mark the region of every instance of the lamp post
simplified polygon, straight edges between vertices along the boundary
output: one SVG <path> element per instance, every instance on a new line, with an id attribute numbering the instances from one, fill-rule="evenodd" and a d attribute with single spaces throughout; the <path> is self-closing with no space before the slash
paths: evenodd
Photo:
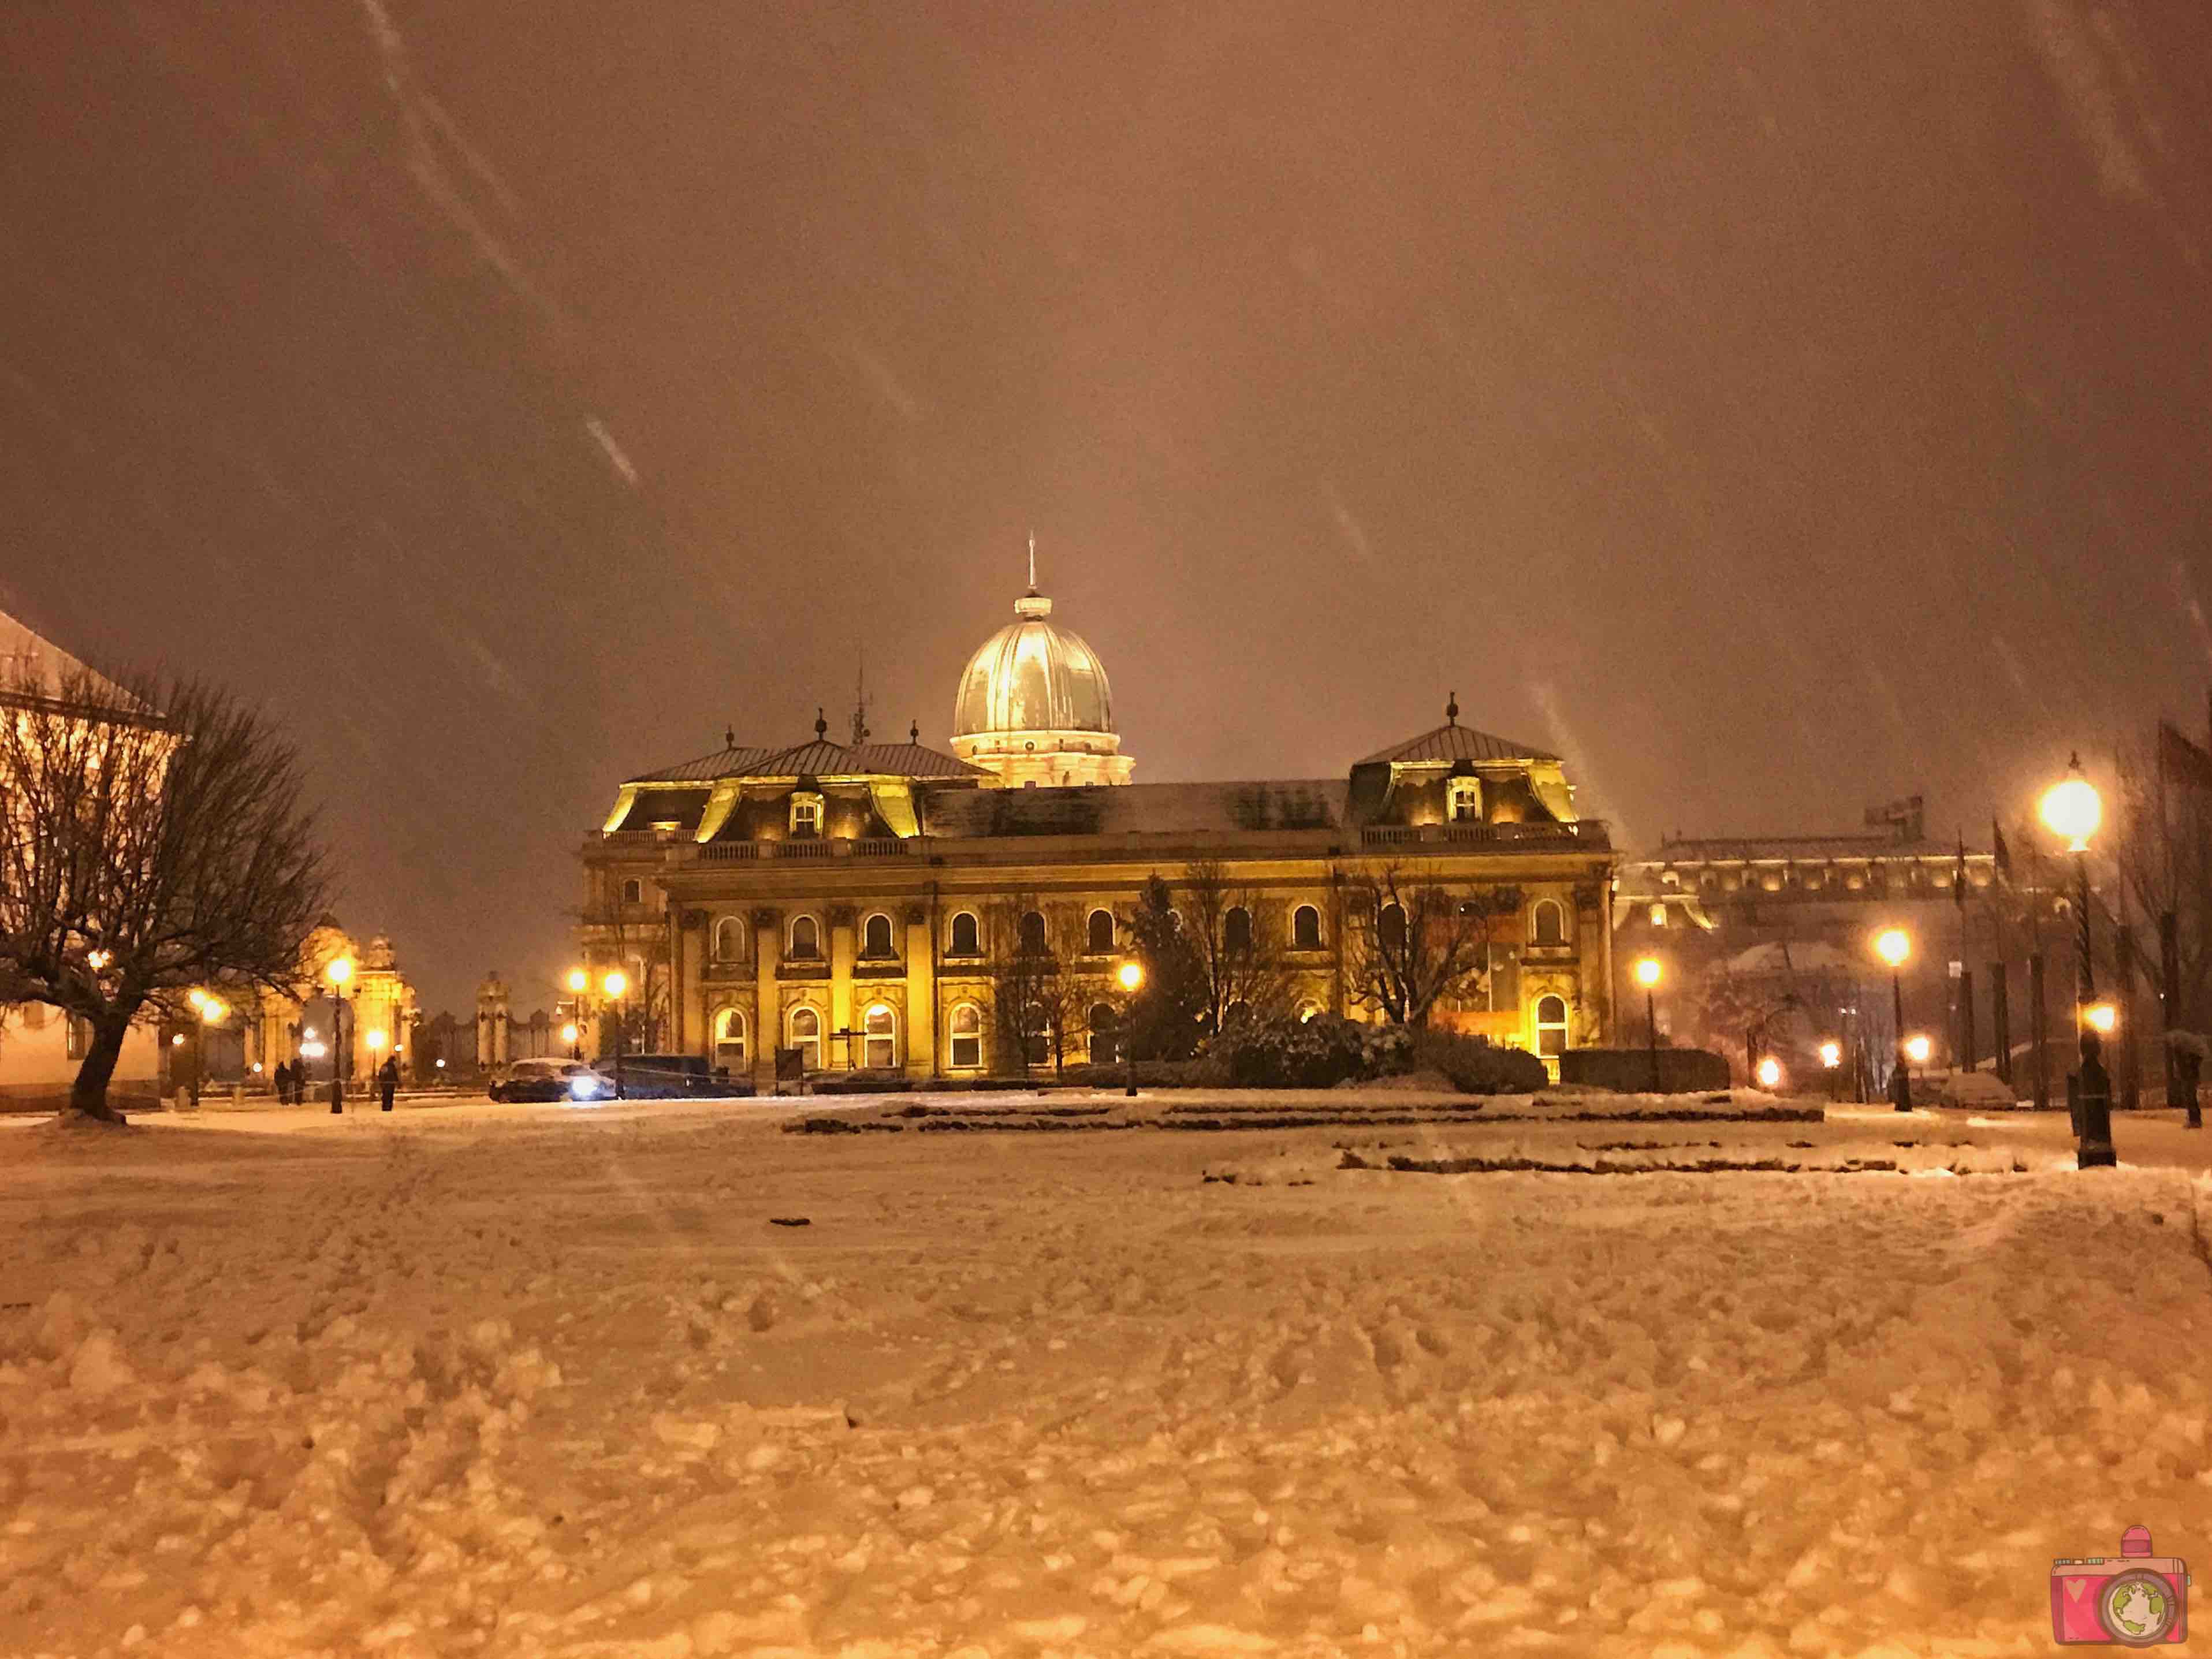
<path id="1" fill-rule="evenodd" d="M 1647 998 L 1647 1030 L 1650 1090 L 1656 1095 L 1662 1091 L 1656 1039 L 1655 992 L 1663 975 L 1662 965 L 1657 958 L 1647 956 L 1638 959 L 1634 965 L 1634 975 L 1638 983 L 1645 988 Z"/>
<path id="2" fill-rule="evenodd" d="M 605 975 L 602 984 L 606 997 L 616 1007 L 614 1056 L 615 1068 L 615 1094 L 617 1100 L 625 1098 L 623 1062 L 624 1031 L 624 998 L 628 987 L 627 975 L 619 970 L 611 970 Z"/>
<path id="3" fill-rule="evenodd" d="M 2095 1001 L 2089 878 L 2087 861 L 2089 840 L 2101 823 L 2101 800 L 2095 788 L 2087 781 L 2076 753 L 2070 757 L 2067 775 L 2043 794 L 2039 811 L 2046 826 L 2063 840 L 2075 858 L 2077 890 L 2076 897 L 2077 1007 L 2085 1008 Z"/>
<path id="4" fill-rule="evenodd" d="M 1819 1043 L 1818 1053 L 1820 1062 L 1827 1077 L 1831 1100 L 1837 1098 L 1839 1073 L 1843 1055 L 1843 1047 L 1838 1040 L 1826 1039 Z"/>
<path id="5" fill-rule="evenodd" d="M 571 1060 L 580 1061 L 580 1042 L 581 1027 L 586 1018 L 585 996 L 590 983 L 589 975 L 585 969 L 580 967 L 572 970 L 568 976 L 567 984 L 572 994 L 573 1023 L 564 1027 L 564 1039 L 571 1044 Z"/>
<path id="6" fill-rule="evenodd" d="M 1891 1092 L 1895 1110 L 1908 1113 L 1912 1109 L 1910 1076 L 1904 1030 L 1900 968 L 1911 953 L 1911 939 L 1903 929 L 1893 928 L 1883 931 L 1874 942 L 1876 953 L 1892 969 L 1894 1051 Z"/>
<path id="7" fill-rule="evenodd" d="M 355 969 L 350 958 L 342 955 L 332 959 L 324 971 L 331 986 L 333 1002 L 333 1027 L 331 1048 L 333 1072 L 331 1088 L 331 1114 L 342 1115 L 343 1109 L 343 1077 L 349 1053 L 345 1030 L 344 988 Z"/>
<path id="8" fill-rule="evenodd" d="M 196 1110 L 200 1106 L 206 1054 L 206 1030 L 209 1026 L 221 1024 L 228 1013 L 227 1006 L 208 993 L 196 988 L 189 994 L 189 1000 L 197 1010 L 198 1019 L 194 1042 L 194 1062 L 191 1093 L 192 1107 Z"/>
<path id="9" fill-rule="evenodd" d="M 1124 961 L 1118 969 L 1116 977 L 1124 996 L 1121 1039 L 1127 1065 L 1126 1097 L 1133 1099 L 1138 1094 L 1133 1036 L 1134 1024 L 1132 1014 L 1135 997 L 1145 982 L 1145 971 L 1141 963 L 1133 958 Z"/>

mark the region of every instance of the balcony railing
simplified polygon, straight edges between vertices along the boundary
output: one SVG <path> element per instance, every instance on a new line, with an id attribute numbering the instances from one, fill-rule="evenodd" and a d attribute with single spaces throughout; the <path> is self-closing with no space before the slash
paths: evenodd
<path id="1" fill-rule="evenodd" d="M 1602 820 L 1585 819 L 1564 823 L 1481 823 L 1462 822 L 1419 825 L 1369 825 L 1362 830 L 1362 844 L 1367 847 L 1476 845 L 1589 845 L 1605 848 L 1611 844 Z"/>

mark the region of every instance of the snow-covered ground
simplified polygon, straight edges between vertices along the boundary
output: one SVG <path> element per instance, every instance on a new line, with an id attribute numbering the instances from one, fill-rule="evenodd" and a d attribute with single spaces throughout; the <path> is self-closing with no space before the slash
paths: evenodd
<path id="1" fill-rule="evenodd" d="M 2114 1553 L 2124 1526 L 2148 1523 L 2160 1552 L 2212 1562 L 2212 1273 L 2205 1147 L 2166 1115 L 2119 1119 L 2120 1170 L 2074 1172 L 2063 1119 L 1834 1109 L 1826 1123 L 1511 1121 L 1510 1103 L 1449 1120 L 1216 1132 L 919 1132 L 915 1096 L 895 1101 L 278 1112 L 147 1120 L 124 1136 L 0 1122 L 0 1653 L 70 1655 L 895 1656 L 2043 1654 L 2052 1558 Z M 799 1110 L 902 1133 L 786 1133 Z M 1522 1160 L 1545 1170 L 1440 1175 L 1387 1166 Z M 1334 1097 L 1346 1115 L 1402 1114 L 1402 1095 Z"/>

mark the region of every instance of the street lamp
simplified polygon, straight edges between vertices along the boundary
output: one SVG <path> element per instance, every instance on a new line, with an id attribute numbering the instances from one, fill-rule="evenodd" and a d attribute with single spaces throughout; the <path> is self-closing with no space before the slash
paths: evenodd
<path id="1" fill-rule="evenodd" d="M 1647 995 L 1647 1029 L 1650 1088 L 1655 1096 L 1662 1091 L 1656 1039 L 1655 991 L 1662 976 L 1662 965 L 1656 957 L 1646 956 L 1635 962 L 1633 972 L 1638 983 L 1645 988 Z"/>
<path id="2" fill-rule="evenodd" d="M 2118 1022 L 2118 1012 L 2112 1003 L 2101 1001 L 2091 1005 L 2082 1011 L 2083 1020 L 2087 1026 L 2103 1036 L 2109 1036 L 2115 1030 Z"/>
<path id="3" fill-rule="evenodd" d="M 1783 1082 L 1783 1069 L 1778 1060 L 1771 1054 L 1759 1060 L 1755 1073 L 1756 1079 L 1760 1088 L 1771 1093 Z"/>
<path id="4" fill-rule="evenodd" d="M 1145 982 L 1145 971 L 1141 963 L 1129 958 L 1120 964 L 1115 976 L 1125 996 L 1122 1022 L 1121 1041 L 1127 1064 L 1126 1097 L 1133 1099 L 1138 1093 L 1133 1037 L 1134 1023 L 1132 1017 L 1133 1000 Z"/>
<path id="5" fill-rule="evenodd" d="M 1905 1047 L 1900 969 L 1911 952 L 1911 938 L 1902 928 L 1889 928 L 1880 933 L 1874 943 L 1876 954 L 1891 968 L 1893 977 L 1893 1026 L 1896 1042 L 1891 1089 L 1895 1110 L 1901 1112 L 1912 1110 L 1909 1068 Z"/>
<path id="6" fill-rule="evenodd" d="M 208 1026 L 221 1024 L 229 1012 L 223 1003 L 204 991 L 195 989 L 190 994 L 190 1000 L 198 1010 L 200 1024 L 195 1038 L 195 1055 L 191 1089 L 191 1098 L 195 1109 L 199 1106 L 205 1065 L 205 1030 Z"/>
<path id="7" fill-rule="evenodd" d="M 625 1010 L 623 1002 L 629 983 L 626 975 L 618 969 L 608 972 L 601 982 L 607 999 L 616 1006 L 614 1058 L 615 1065 L 615 1093 L 617 1101 L 625 1097 L 623 1064 Z"/>
<path id="8" fill-rule="evenodd" d="M 2077 752 L 2070 757 L 2067 776 L 2045 792 L 2039 804 L 2039 813 L 2047 827 L 2064 841 L 2075 857 L 2077 889 L 2077 1005 L 2088 1005 L 2095 1000 L 2089 881 L 2087 861 L 2089 839 L 2101 824 L 2101 799 L 2083 774 Z"/>
<path id="9" fill-rule="evenodd" d="M 1931 1055 L 1932 1048 L 1930 1039 L 1924 1035 L 1917 1034 L 1907 1041 L 1905 1046 L 1907 1057 L 1915 1065 L 1925 1066 Z"/>
<path id="10" fill-rule="evenodd" d="M 326 966 L 324 973 L 331 988 L 333 1004 L 333 1029 L 331 1046 L 333 1072 L 331 1088 L 331 1114 L 342 1115 L 343 1109 L 343 1072 L 346 1068 L 342 1057 L 349 1054 L 345 1039 L 344 988 L 355 972 L 353 960 L 343 955 L 334 957 Z"/>

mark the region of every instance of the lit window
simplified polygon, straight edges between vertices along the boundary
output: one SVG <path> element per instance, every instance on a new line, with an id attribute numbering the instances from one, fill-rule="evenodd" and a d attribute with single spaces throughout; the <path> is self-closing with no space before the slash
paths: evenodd
<path id="1" fill-rule="evenodd" d="M 803 1006 L 794 1010 L 789 1018 L 790 1047 L 799 1053 L 804 1068 L 810 1072 L 820 1070 L 821 1058 L 821 1018 L 817 1010 Z"/>
<path id="2" fill-rule="evenodd" d="M 974 1004 L 961 1004 L 952 1010 L 950 1024 L 950 1064 L 955 1069 L 973 1069 L 980 1067 L 982 1062 L 981 1017 L 980 1010 Z"/>
<path id="3" fill-rule="evenodd" d="M 1095 909 L 1089 915 L 1087 946 L 1089 953 L 1095 955 L 1112 953 L 1115 947 L 1115 925 L 1111 913 L 1103 909 Z"/>
<path id="4" fill-rule="evenodd" d="M 1480 780 L 1474 777 L 1454 777 L 1448 780 L 1449 817 L 1452 822 L 1480 822 L 1481 817 Z"/>
<path id="5" fill-rule="evenodd" d="M 867 917 L 864 926 L 861 955 L 869 958 L 890 958 L 895 955 L 893 928 L 891 920 L 888 915 L 878 913 Z"/>
<path id="6" fill-rule="evenodd" d="M 886 1005 L 878 1004 L 868 1008 L 864 1018 L 864 1065 L 870 1069 L 891 1069 L 897 1065 L 896 1018 L 893 1010 Z"/>
<path id="7" fill-rule="evenodd" d="M 745 1019 L 742 1012 L 734 1009 L 724 1009 L 717 1015 L 714 1033 L 715 1064 L 733 1073 L 744 1069 L 747 1064 L 747 1034 Z"/>
<path id="8" fill-rule="evenodd" d="M 795 793 L 791 799 L 790 832 L 794 838 L 817 836 L 821 834 L 823 803 L 821 795 L 805 792 Z"/>
<path id="9" fill-rule="evenodd" d="M 1663 902 L 1655 902 L 1650 907 L 1649 918 L 1651 927 L 1664 927 L 1668 925 L 1668 908 Z"/>
<path id="10" fill-rule="evenodd" d="M 1315 951 L 1322 948 L 1320 914 L 1315 906 L 1301 905 L 1294 913 L 1292 931 L 1294 949 L 1301 951 Z"/>
<path id="11" fill-rule="evenodd" d="M 717 922 L 714 932 L 713 955 L 718 962 L 728 963 L 740 959 L 743 952 L 743 926 L 737 917 L 725 916 Z"/>
<path id="12" fill-rule="evenodd" d="M 811 915 L 801 915 L 793 921 L 790 935 L 790 955 L 795 960 L 817 960 L 820 956 L 819 926 Z"/>
<path id="13" fill-rule="evenodd" d="M 1535 1011 L 1537 1051 L 1541 1057 L 1555 1058 L 1563 1054 L 1566 1047 L 1567 1026 L 1567 1006 L 1564 1000 L 1556 995 L 1547 995 L 1538 1000 Z"/>
<path id="14" fill-rule="evenodd" d="M 948 954 L 957 957 L 970 957 L 981 955 L 979 921 L 974 914 L 963 911 L 951 917 Z"/>

